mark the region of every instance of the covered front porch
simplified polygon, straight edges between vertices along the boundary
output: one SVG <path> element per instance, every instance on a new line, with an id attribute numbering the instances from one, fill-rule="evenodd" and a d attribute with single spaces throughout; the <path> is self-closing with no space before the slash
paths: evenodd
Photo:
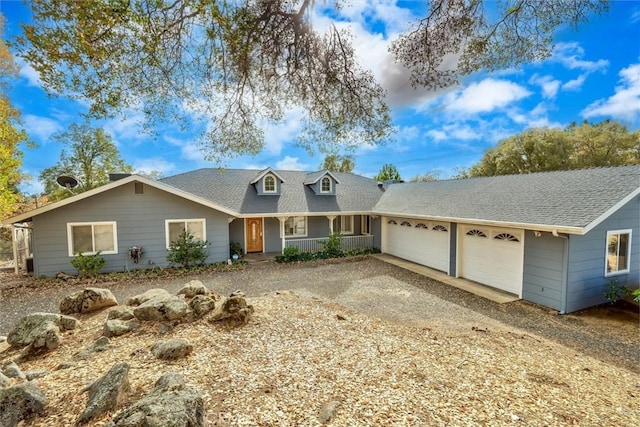
<path id="1" fill-rule="evenodd" d="M 380 247 L 380 231 L 379 218 L 366 214 L 351 214 L 347 215 L 322 215 L 254 217 L 230 219 L 229 234 L 230 242 L 242 246 L 244 253 L 283 253 L 287 247 L 296 247 L 302 252 L 318 252 L 323 250 L 323 244 L 335 233 L 339 232 L 342 237 L 342 249 L 346 251 L 358 249 L 368 249 Z"/>

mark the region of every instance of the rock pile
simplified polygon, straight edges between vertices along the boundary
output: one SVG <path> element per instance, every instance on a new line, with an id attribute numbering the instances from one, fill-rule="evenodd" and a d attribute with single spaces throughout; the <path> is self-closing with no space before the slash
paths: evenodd
<path id="1" fill-rule="evenodd" d="M 7 342 L 11 347 L 24 349 L 16 361 L 56 349 L 62 341 L 64 332 L 80 327 L 80 321 L 67 314 L 82 314 L 110 307 L 100 338 L 74 354 L 73 358 L 56 369 L 62 369 L 89 360 L 94 353 L 107 350 L 118 343 L 112 339 L 136 330 L 145 322 L 157 322 L 156 331 L 170 330 L 179 322 L 192 322 L 204 319 L 211 323 L 228 319 L 238 325 L 247 324 L 254 310 L 247 302 L 244 294 L 238 290 L 226 298 L 211 291 L 199 281 L 195 280 L 188 283 L 174 295 L 163 289 L 153 289 L 129 299 L 126 306 L 120 306 L 110 290 L 98 288 L 87 288 L 66 297 L 60 304 L 60 313 L 36 313 L 24 316 L 7 336 Z M 150 392 L 137 402 L 116 414 L 110 424 L 114 426 L 154 426 L 177 425 L 202 426 L 204 422 L 203 400 L 195 389 L 186 385 L 183 376 L 177 373 L 163 374 Z M 0 426 L 13 426 L 42 414 L 47 402 L 44 392 L 30 380 L 47 375 L 47 371 L 21 371 L 17 363 L 11 362 L 0 368 Z M 124 403 L 132 395 L 128 377 L 130 368 L 128 363 L 119 363 L 80 392 L 88 392 L 88 402 L 85 410 L 78 415 L 77 424 L 83 425 Z M 193 352 L 193 346 L 187 339 L 175 338 L 156 342 L 148 349 L 153 356 L 162 360 L 174 360 L 187 357 Z"/>

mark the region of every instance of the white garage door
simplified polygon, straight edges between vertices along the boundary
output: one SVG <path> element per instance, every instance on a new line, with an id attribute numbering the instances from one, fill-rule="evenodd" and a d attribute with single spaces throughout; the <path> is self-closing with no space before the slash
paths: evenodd
<path id="1" fill-rule="evenodd" d="M 449 272 L 449 231 L 450 225 L 446 223 L 434 222 L 396 218 L 385 218 L 385 231 L 384 252 L 401 258 L 445 272 Z"/>
<path id="2" fill-rule="evenodd" d="M 523 241 L 524 231 L 511 229 L 498 229 L 483 227 L 460 227 L 459 240 L 460 244 L 459 251 L 458 276 L 497 288 L 521 296 L 522 292 L 524 248 Z"/>

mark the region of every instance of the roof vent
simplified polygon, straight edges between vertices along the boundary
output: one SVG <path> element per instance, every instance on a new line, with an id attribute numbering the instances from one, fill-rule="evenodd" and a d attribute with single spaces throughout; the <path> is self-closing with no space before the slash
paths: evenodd
<path id="1" fill-rule="evenodd" d="M 377 182 L 377 186 L 380 188 L 382 188 L 384 185 L 384 183 L 382 182 Z"/>

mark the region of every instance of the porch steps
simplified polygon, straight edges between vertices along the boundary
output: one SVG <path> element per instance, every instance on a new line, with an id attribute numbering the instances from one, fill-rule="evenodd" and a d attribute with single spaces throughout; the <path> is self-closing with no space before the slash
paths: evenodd
<path id="1" fill-rule="evenodd" d="M 399 258 L 388 254 L 376 254 L 372 256 L 380 260 L 433 279 L 466 291 L 490 300 L 500 304 L 512 302 L 519 300 L 518 296 L 513 294 L 509 293 L 474 282 L 462 278 L 458 278 L 450 276 L 445 273 L 408 261 Z"/>

